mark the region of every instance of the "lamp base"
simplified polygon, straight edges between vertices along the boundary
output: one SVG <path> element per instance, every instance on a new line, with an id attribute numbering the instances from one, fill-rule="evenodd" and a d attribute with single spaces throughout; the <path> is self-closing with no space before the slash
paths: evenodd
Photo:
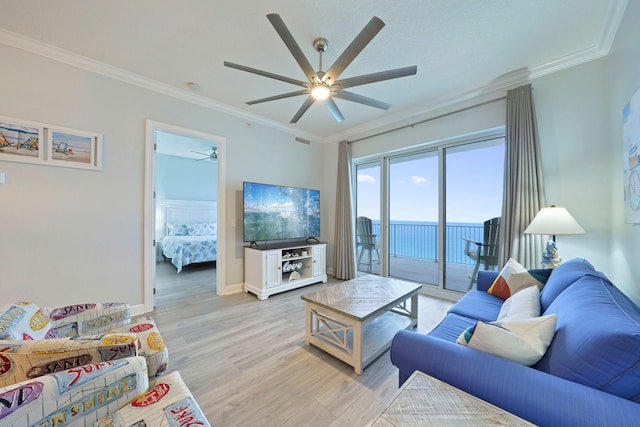
<path id="1" fill-rule="evenodd" d="M 550 268 L 554 269 L 560 265 L 562 259 L 559 254 L 555 241 L 550 240 L 546 245 L 546 248 L 543 254 L 542 261 L 542 266 L 546 268 Z"/>

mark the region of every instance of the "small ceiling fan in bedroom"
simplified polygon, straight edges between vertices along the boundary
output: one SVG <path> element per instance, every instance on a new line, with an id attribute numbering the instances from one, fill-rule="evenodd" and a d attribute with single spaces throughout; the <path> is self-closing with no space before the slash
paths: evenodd
<path id="1" fill-rule="evenodd" d="M 417 66 L 410 66 L 343 79 L 338 79 L 343 72 L 385 25 L 382 20 L 374 16 L 370 21 L 351 43 L 329 68 L 326 72 L 322 70 L 322 54 L 328 47 L 327 39 L 320 37 L 313 40 L 313 46 L 319 54 L 319 70 L 315 71 L 311 65 L 279 15 L 274 13 L 266 16 L 287 47 L 308 79 L 306 82 L 277 74 L 225 61 L 225 66 L 300 86 L 304 89 L 279 95 L 258 99 L 246 103 L 250 105 L 302 95 L 309 95 L 290 122 L 295 124 L 316 100 L 324 100 L 325 104 L 335 119 L 340 122 L 345 119 L 332 98 L 337 98 L 377 108 L 388 110 L 392 105 L 381 101 L 344 90 L 351 87 L 413 75 L 417 74 Z"/>
<path id="2" fill-rule="evenodd" d="M 218 156 L 217 151 L 217 147 L 213 146 L 212 148 L 211 146 L 211 153 L 204 153 L 199 151 L 191 150 L 191 152 L 205 156 L 205 157 L 197 159 L 195 160 L 202 161 L 200 160 L 211 161 L 217 161 Z"/>

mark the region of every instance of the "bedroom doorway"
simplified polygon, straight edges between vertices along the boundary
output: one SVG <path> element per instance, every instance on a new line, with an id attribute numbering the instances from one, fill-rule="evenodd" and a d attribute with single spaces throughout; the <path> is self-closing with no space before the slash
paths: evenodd
<path id="1" fill-rule="evenodd" d="M 224 292 L 224 229 L 223 225 L 224 177 L 224 165 L 225 139 L 218 136 L 147 120 L 145 208 L 145 311 L 151 311 L 155 306 L 156 286 L 178 286 L 190 276 L 195 276 L 220 294 Z M 192 251 L 195 244 L 199 248 Z"/>

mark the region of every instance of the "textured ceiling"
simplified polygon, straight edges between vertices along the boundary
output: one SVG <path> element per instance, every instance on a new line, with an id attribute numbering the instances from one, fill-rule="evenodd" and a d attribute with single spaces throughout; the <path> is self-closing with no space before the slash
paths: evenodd
<path id="1" fill-rule="evenodd" d="M 36 51 L 64 61 L 91 60 L 93 70 L 107 64 L 109 72 L 131 80 L 150 82 L 151 87 L 237 114 L 247 120 L 263 121 L 308 138 L 331 139 L 397 119 L 408 117 L 481 89 L 502 76 L 521 69 L 529 70 L 533 76 L 542 75 L 607 54 L 627 0 L 402 0 L 328 0 L 322 1 L 282 0 L 207 1 L 203 0 L 109 1 L 65 0 L 1 0 L 0 42 Z M 297 86 L 222 66 L 225 60 L 302 80 L 307 79 L 265 16 L 269 13 L 279 14 L 314 68 L 318 67 L 318 57 L 312 45 L 314 38 L 321 36 L 329 39 L 329 49 L 324 55 L 322 67 L 326 70 L 375 14 L 387 24 L 345 71 L 342 78 L 413 65 L 418 67 L 417 75 L 355 87 L 350 91 L 392 104 L 391 110 L 385 111 L 339 99 L 336 102 L 346 119 L 338 124 L 323 104 L 316 102 L 296 124 L 288 124 L 306 97 L 301 96 L 250 106 L 244 102 L 297 90 Z M 187 82 L 197 82 L 201 90 L 195 93 L 187 88 Z"/>

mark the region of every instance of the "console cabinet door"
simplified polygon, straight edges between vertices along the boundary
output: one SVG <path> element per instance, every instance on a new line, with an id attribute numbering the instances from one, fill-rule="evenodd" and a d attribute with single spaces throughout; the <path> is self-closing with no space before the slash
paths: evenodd
<path id="1" fill-rule="evenodd" d="M 265 271 L 265 284 L 267 288 L 279 286 L 281 283 L 281 250 L 275 250 L 273 251 L 264 251 L 265 261 L 264 259 Z"/>
<path id="2" fill-rule="evenodd" d="M 321 276 L 325 274 L 326 268 L 326 264 L 325 260 L 326 254 L 326 247 L 324 244 L 321 244 L 313 246 L 312 251 L 313 264 L 312 269 L 312 273 L 313 277 Z"/>

